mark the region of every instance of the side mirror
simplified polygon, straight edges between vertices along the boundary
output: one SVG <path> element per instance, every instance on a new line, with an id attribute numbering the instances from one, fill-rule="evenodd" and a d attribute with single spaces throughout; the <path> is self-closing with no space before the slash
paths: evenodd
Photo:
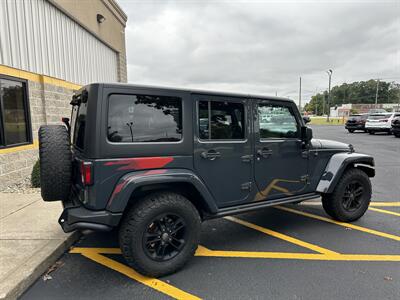
<path id="1" fill-rule="evenodd" d="M 305 144 L 307 144 L 312 140 L 313 136 L 312 129 L 308 127 L 305 126 L 301 128 L 301 133 L 302 139 Z"/>
<path id="2" fill-rule="evenodd" d="M 303 116 L 303 120 L 305 124 L 309 123 L 311 120 L 309 116 Z"/>

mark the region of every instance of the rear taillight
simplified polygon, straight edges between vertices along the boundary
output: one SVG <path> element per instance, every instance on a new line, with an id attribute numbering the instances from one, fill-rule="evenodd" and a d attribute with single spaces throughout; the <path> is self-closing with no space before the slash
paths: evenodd
<path id="1" fill-rule="evenodd" d="M 82 160 L 80 167 L 82 182 L 85 186 L 94 184 L 93 183 L 93 172 L 92 163 L 90 162 L 83 162 Z"/>

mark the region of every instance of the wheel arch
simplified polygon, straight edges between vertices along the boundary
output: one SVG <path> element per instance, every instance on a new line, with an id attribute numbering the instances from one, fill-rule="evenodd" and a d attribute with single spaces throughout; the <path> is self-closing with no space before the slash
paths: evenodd
<path id="1" fill-rule="evenodd" d="M 374 177 L 375 175 L 374 161 L 373 157 L 368 155 L 357 153 L 337 153 L 332 156 L 329 161 L 323 173 L 317 186 L 316 191 L 323 194 L 327 194 L 332 193 L 336 185 L 343 174 L 350 168 L 357 168 L 363 171 L 370 177 Z"/>
<path id="2" fill-rule="evenodd" d="M 153 192 L 170 191 L 181 194 L 189 200 L 196 208 L 201 216 L 206 213 L 216 213 L 217 209 L 213 197 L 204 184 L 191 170 L 180 170 L 176 169 L 168 170 L 162 170 L 155 170 L 129 173 L 123 176 L 116 185 L 107 205 L 107 210 L 114 212 L 124 212 L 137 202 L 137 200 Z"/>

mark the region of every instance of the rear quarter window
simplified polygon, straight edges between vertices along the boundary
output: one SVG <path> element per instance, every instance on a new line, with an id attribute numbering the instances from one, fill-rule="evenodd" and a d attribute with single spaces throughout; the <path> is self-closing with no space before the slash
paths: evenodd
<path id="1" fill-rule="evenodd" d="M 108 114 L 107 135 L 109 142 L 120 143 L 135 143 L 158 142 L 178 142 L 182 140 L 182 100 L 178 97 L 165 96 L 113 94 L 109 96 L 108 105 Z"/>
<path id="2" fill-rule="evenodd" d="M 87 107 L 87 103 L 82 103 L 78 106 L 73 106 L 72 115 L 71 119 L 72 119 L 71 129 L 72 135 L 72 144 L 76 146 L 76 147 L 80 149 L 84 149 L 84 141 L 86 125 Z"/>

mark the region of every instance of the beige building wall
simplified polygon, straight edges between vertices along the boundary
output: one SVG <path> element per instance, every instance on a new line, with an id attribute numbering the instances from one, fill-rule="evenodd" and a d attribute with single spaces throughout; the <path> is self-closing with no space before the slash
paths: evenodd
<path id="1" fill-rule="evenodd" d="M 34 163 L 38 160 L 38 130 L 41 125 L 46 124 L 61 124 L 61 117 L 70 117 L 71 111 L 70 103 L 73 93 L 81 87 L 81 86 L 50 77 L 25 71 L 22 71 L 8 67 L 0 66 L 0 73 L 26 80 L 28 88 L 28 99 L 30 112 L 33 142 L 32 144 L 14 147 L 10 148 L 0 149 L 0 191 L 11 185 L 19 182 L 22 180 L 29 180 Z"/>
<path id="2" fill-rule="evenodd" d="M 44 124 L 61 124 L 61 117 L 70 117 L 71 109 L 70 103 L 73 93 L 82 86 L 65 81 L 61 78 L 56 78 L 23 70 L 0 64 L 0 74 L 25 80 L 28 88 L 28 97 L 33 143 L 19 146 L 0 148 L 0 191 L 11 185 L 17 184 L 25 180 L 29 180 L 34 163 L 38 160 L 38 128 Z M 126 15 L 119 7 L 114 0 L 47 0 L 80 25 L 116 52 L 118 65 L 118 81 L 127 82 L 126 54 L 125 45 L 125 26 L 127 19 Z M 97 14 L 103 15 L 106 20 L 102 23 L 97 22 Z"/>
<path id="3" fill-rule="evenodd" d="M 79 24 L 98 38 L 118 53 L 118 78 L 120 82 L 127 82 L 126 52 L 125 39 L 125 28 L 127 20 L 127 16 L 114 0 L 99 0 L 95 1 L 91 0 L 50 0 L 50 2 Z M 102 24 L 97 21 L 97 14 L 104 16 L 105 20 Z"/>

